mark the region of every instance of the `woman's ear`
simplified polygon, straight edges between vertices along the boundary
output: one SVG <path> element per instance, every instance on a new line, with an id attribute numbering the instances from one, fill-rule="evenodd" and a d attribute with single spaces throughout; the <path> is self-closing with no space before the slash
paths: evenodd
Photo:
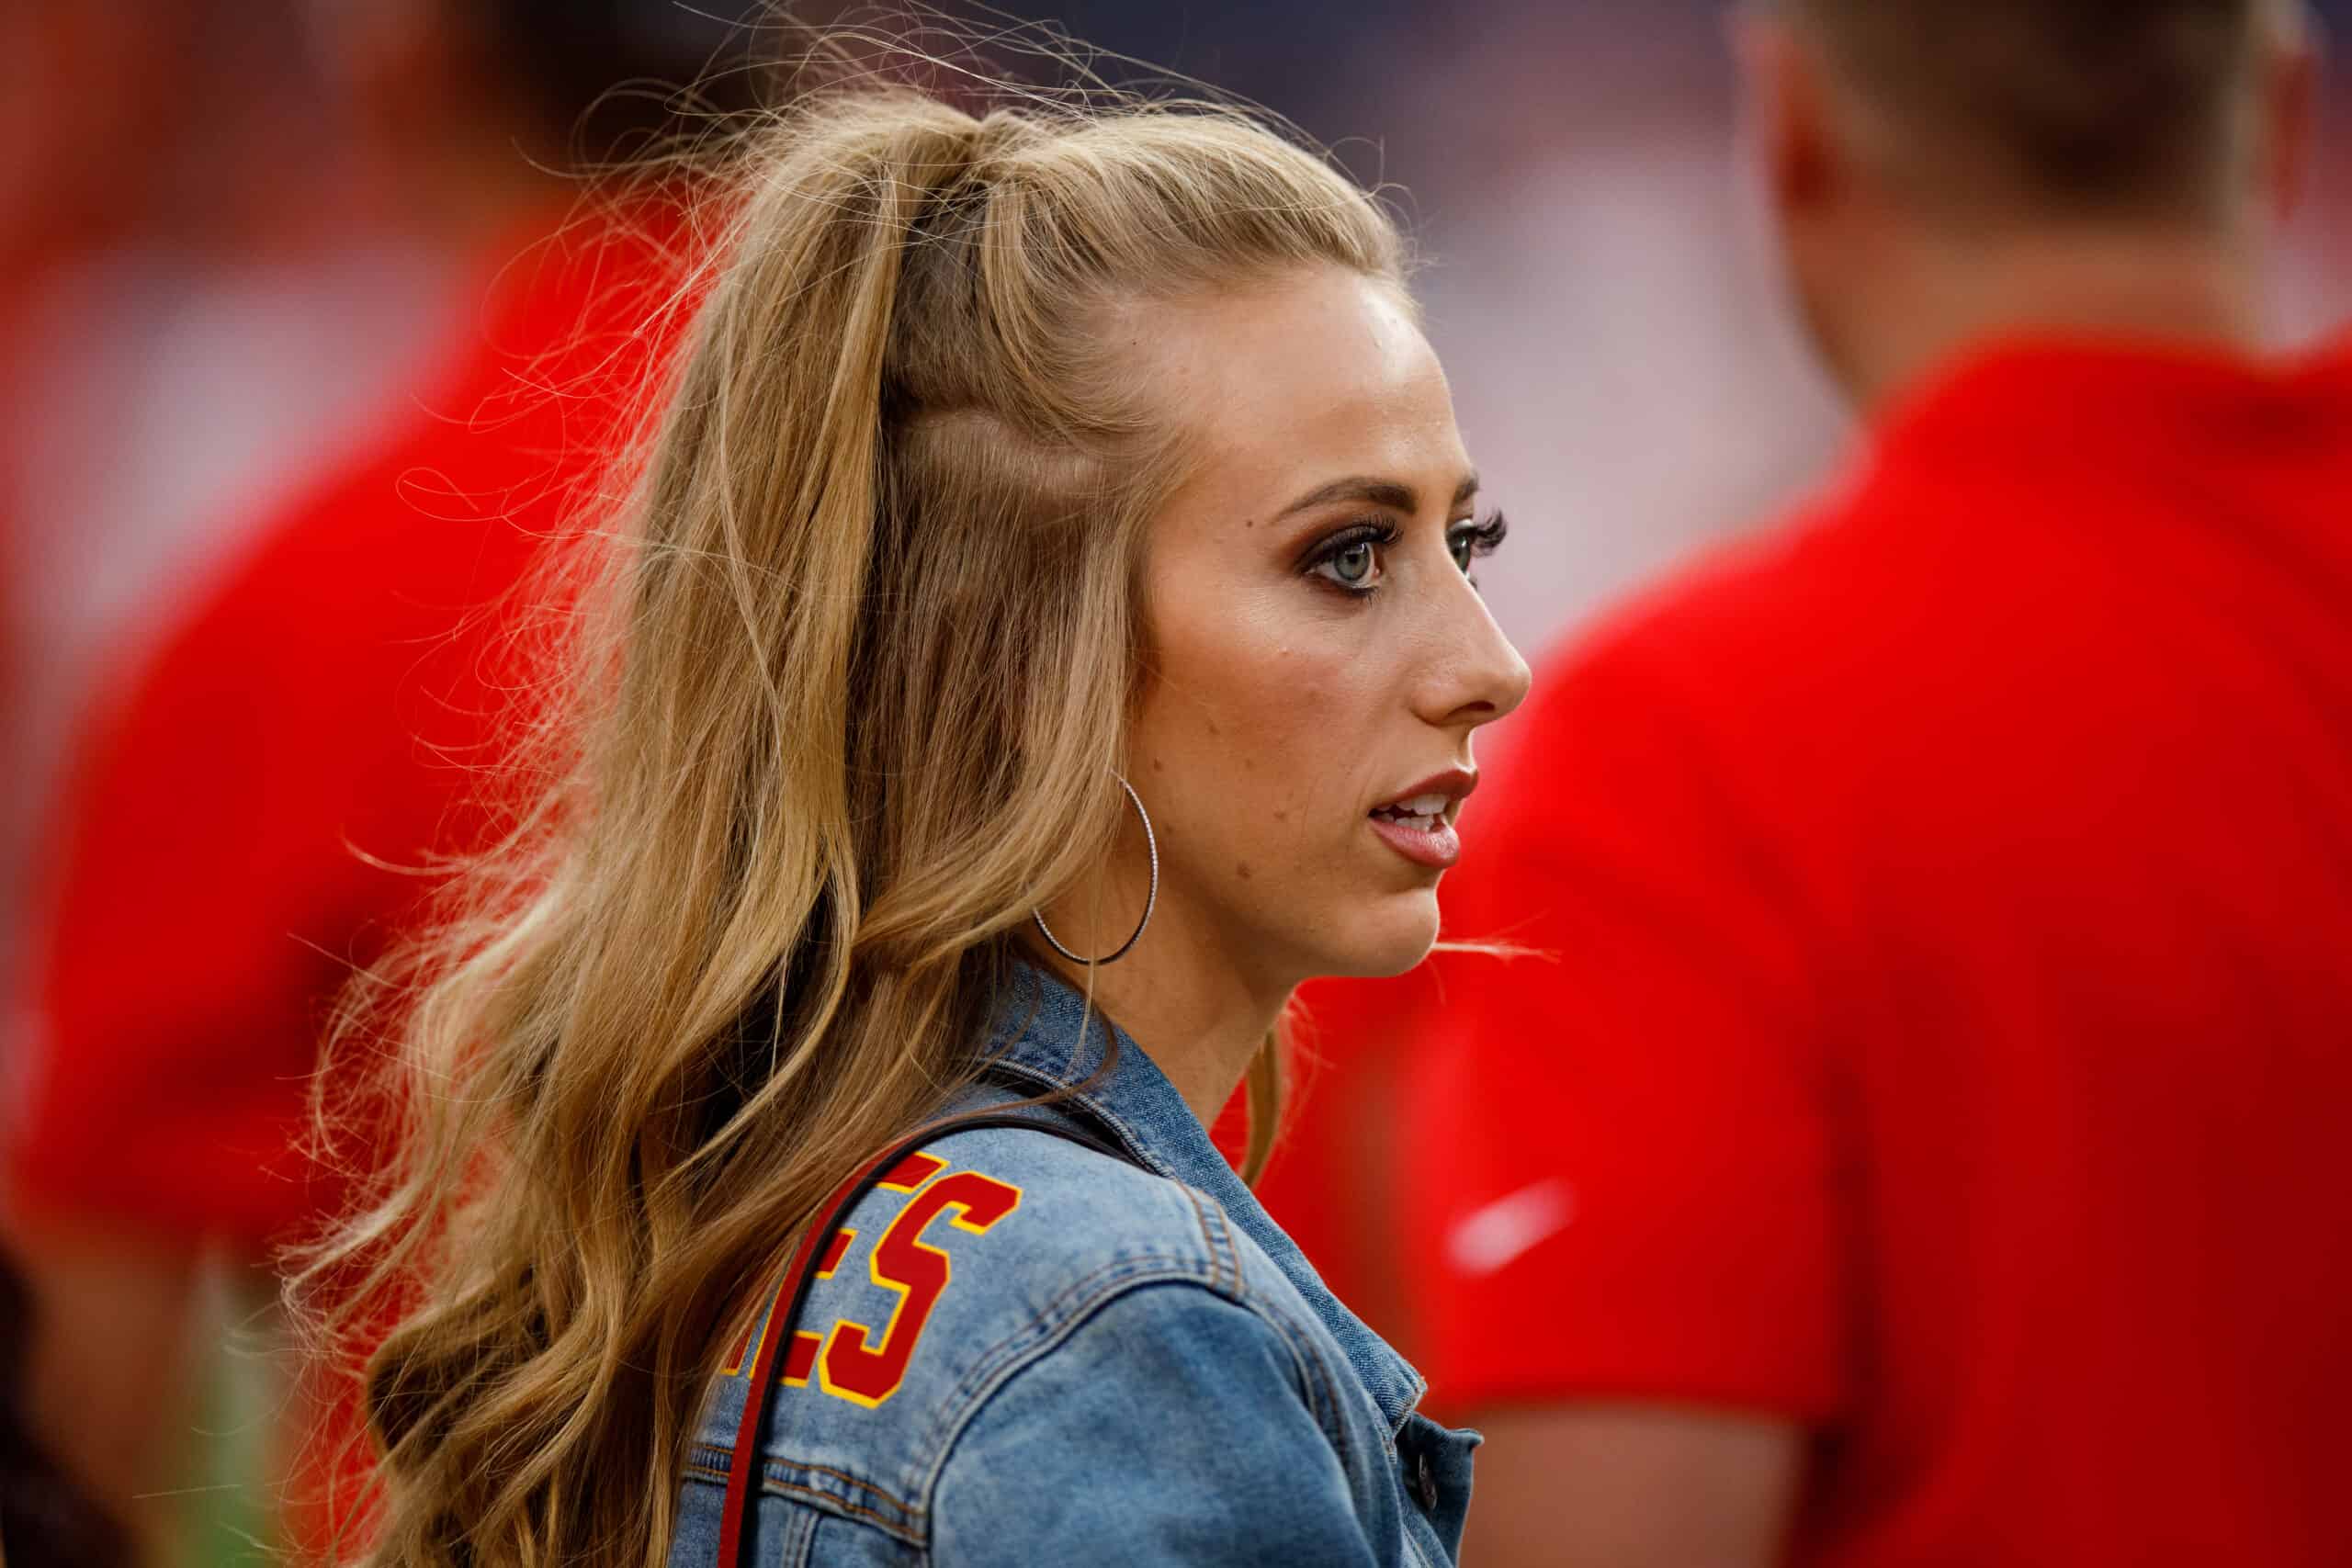
<path id="1" fill-rule="evenodd" d="M 1800 220 L 1827 204 L 1838 186 L 1836 147 L 1831 131 L 1828 85 L 1818 52 L 1777 9 L 1749 3 L 1733 7 L 1725 21 L 1742 89 L 1743 115 L 1769 199 L 1781 220 Z"/>
<path id="2" fill-rule="evenodd" d="M 2282 221 L 2294 215 L 2304 197 L 2318 123 L 2321 62 L 2324 52 L 2323 23 L 2301 0 L 2276 0 L 2277 17 L 2264 52 L 2259 90 L 2256 177 L 2259 195 L 2274 218 Z"/>

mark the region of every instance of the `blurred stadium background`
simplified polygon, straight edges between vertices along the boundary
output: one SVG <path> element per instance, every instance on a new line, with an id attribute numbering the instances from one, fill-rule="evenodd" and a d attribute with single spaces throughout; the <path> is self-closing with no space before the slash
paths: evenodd
<path id="1" fill-rule="evenodd" d="M 354 444 L 418 371 L 422 344 L 472 276 L 379 185 L 354 122 L 352 57 L 321 39 L 409 0 L 13 0 L 0 11 L 0 779 L 1 1106 L 28 1056 L 19 981 L 37 941 L 44 844 L 66 760 L 123 671 L 237 556 L 245 527 Z M 1363 177 L 1396 183 L 1428 263 L 1421 288 L 1473 454 L 1516 528 L 1487 596 L 1521 648 L 1541 649 L 1631 581 L 1770 511 L 1819 473 L 1843 434 L 1843 416 L 1795 342 L 1741 170 L 1720 5 L 1692 0 L 1012 0 L 1004 9 L 1267 104 L 1329 144 Z M 232 1332 L 210 1363 L 183 1533 L 188 1562 L 258 1562 L 268 1528 L 254 1489 L 274 1382 Z M 2320 179 L 2287 260 L 2280 340 L 2297 342 L 2352 308 L 2352 103 L 2331 104 Z M 687 49 L 737 0 L 617 0 L 629 26 L 677 31 Z M 220 1280 L 217 1318 L 233 1327 L 251 1292 Z M 2352 0 L 2322 6 L 2342 34 Z"/>

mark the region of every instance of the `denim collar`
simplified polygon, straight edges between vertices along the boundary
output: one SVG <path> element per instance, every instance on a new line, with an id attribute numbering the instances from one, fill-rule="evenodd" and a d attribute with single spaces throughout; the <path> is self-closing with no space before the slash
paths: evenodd
<path id="1" fill-rule="evenodd" d="M 987 1074 L 1028 1094 L 1081 1084 L 1101 1068 L 1113 1033 L 1118 1047 L 1108 1072 L 1066 1100 L 1096 1119 L 1142 1166 L 1214 1197 L 1233 1223 L 1271 1258 L 1338 1342 L 1394 1434 L 1419 1400 L 1426 1386 L 1417 1371 L 1331 1294 L 1295 1242 L 1279 1227 L 1212 1142 L 1207 1132 L 1164 1074 L 1135 1040 L 1095 1010 L 1090 1020 L 1083 997 L 1058 977 L 1023 962 L 996 1006 Z"/>

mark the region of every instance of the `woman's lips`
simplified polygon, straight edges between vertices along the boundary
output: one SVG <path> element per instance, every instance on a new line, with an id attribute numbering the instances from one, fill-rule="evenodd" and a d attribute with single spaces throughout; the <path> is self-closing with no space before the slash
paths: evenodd
<path id="1" fill-rule="evenodd" d="M 1461 858 L 1461 841 L 1453 825 L 1442 817 L 1434 819 L 1434 827 L 1428 829 L 1408 825 L 1393 818 L 1374 815 L 1366 818 L 1374 831 L 1396 852 L 1418 864 L 1442 871 L 1451 869 Z"/>

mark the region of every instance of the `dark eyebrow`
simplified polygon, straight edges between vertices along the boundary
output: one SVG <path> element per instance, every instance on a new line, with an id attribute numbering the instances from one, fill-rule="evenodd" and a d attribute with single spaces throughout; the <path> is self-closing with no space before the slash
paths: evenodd
<path id="1" fill-rule="evenodd" d="M 1283 517 L 1336 501 L 1358 501 L 1409 513 L 1419 511 L 1419 494 L 1411 487 L 1396 481 L 1359 476 L 1340 479 L 1325 485 L 1290 503 L 1277 517 Z M 1465 477 L 1455 491 L 1452 505 L 1458 507 L 1469 501 L 1480 488 L 1479 477 L 1474 472 Z"/>

